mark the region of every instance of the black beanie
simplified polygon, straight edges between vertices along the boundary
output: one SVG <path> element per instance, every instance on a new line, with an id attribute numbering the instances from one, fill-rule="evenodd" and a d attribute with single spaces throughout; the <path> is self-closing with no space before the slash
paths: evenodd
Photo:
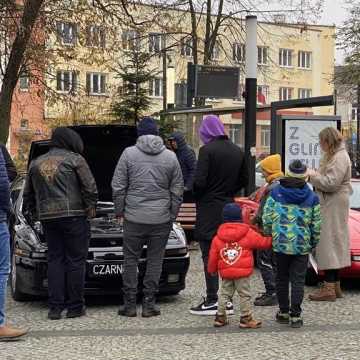
<path id="1" fill-rule="evenodd" d="M 226 222 L 242 222 L 242 211 L 240 206 L 236 203 L 229 203 L 228 205 L 227 203 L 223 209 L 223 221 Z"/>
<path id="2" fill-rule="evenodd" d="M 305 179 L 307 176 L 307 166 L 299 160 L 295 160 L 291 162 L 289 166 L 289 170 L 287 174 L 287 176 L 292 177 L 303 179 Z"/>
<path id="3" fill-rule="evenodd" d="M 137 129 L 137 133 L 139 137 L 145 135 L 159 135 L 159 132 L 158 127 L 155 120 L 153 118 L 149 117 L 144 117 L 138 124 Z"/>

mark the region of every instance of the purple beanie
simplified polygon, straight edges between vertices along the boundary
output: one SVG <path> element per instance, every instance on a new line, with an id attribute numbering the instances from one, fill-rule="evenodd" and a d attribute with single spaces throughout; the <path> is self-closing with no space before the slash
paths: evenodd
<path id="1" fill-rule="evenodd" d="M 205 144 L 207 144 L 214 140 L 216 137 L 223 136 L 225 135 L 225 131 L 223 123 L 221 121 L 218 116 L 214 115 L 208 115 L 204 117 L 204 118 L 199 129 L 199 134 L 201 141 Z"/>

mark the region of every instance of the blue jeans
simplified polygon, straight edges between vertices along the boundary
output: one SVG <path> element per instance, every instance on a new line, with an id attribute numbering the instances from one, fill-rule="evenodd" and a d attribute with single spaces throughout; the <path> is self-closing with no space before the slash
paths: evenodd
<path id="1" fill-rule="evenodd" d="M 10 238 L 7 223 L 2 221 L 0 224 L 0 327 L 5 325 L 5 311 L 6 291 L 8 278 L 10 270 Z"/>

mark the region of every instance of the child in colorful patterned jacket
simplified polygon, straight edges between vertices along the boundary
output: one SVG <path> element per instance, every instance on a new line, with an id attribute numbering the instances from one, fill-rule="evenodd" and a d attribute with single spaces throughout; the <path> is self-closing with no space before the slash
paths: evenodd
<path id="1" fill-rule="evenodd" d="M 225 206 L 223 210 L 223 223 L 219 228 L 216 235 L 212 241 L 208 264 L 208 273 L 214 273 L 219 272 L 222 281 L 217 313 L 214 324 L 215 327 L 220 327 L 228 324 L 226 313 L 226 304 L 231 301 L 236 289 L 240 297 L 240 309 L 241 313 L 240 324 L 240 328 L 257 328 L 261 327 L 261 322 L 254 319 L 252 313 L 250 283 L 250 276 L 254 269 L 253 249 L 265 249 L 271 247 L 271 237 L 266 238 L 251 229 L 249 225 L 242 223 L 241 207 L 235 203 L 230 203 Z"/>
<path id="2" fill-rule="evenodd" d="M 276 255 L 277 269 L 276 290 L 280 309 L 276 316 L 276 320 L 280 323 L 290 324 L 293 328 L 299 328 L 304 324 L 301 315 L 301 306 L 304 295 L 305 278 L 308 264 L 308 256 L 316 246 L 320 238 L 321 217 L 320 212 L 319 198 L 306 183 L 307 177 L 307 167 L 299 160 L 295 160 L 289 166 L 289 170 L 285 178 L 281 179 L 279 185 L 272 190 L 265 204 L 263 215 L 263 233 L 272 237 L 273 249 Z M 289 281 L 291 285 L 291 307 L 289 300 Z"/>

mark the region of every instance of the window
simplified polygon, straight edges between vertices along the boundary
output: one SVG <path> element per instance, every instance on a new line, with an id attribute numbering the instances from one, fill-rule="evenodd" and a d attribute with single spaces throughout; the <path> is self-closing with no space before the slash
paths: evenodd
<path id="1" fill-rule="evenodd" d="M 154 34 L 149 34 L 149 52 L 152 53 L 158 53 L 163 50 L 164 46 L 164 40 L 163 40 L 165 35 L 164 34 L 156 33 L 152 33 Z"/>
<path id="2" fill-rule="evenodd" d="M 187 103 L 187 83 L 184 81 L 180 82 L 182 83 L 176 83 L 175 86 L 175 102 L 176 108 L 186 107 Z"/>
<path id="3" fill-rule="evenodd" d="M 21 91 L 25 91 L 29 90 L 29 75 L 26 73 L 22 73 L 19 78 L 19 88 Z"/>
<path id="4" fill-rule="evenodd" d="M 140 37 L 138 32 L 134 30 L 127 30 L 129 31 L 124 31 L 122 34 L 122 46 L 124 50 L 138 50 L 140 47 Z"/>
<path id="5" fill-rule="evenodd" d="M 291 67 L 292 65 L 292 55 L 293 51 L 288 49 L 280 49 L 279 52 L 279 65 L 282 66 L 287 67 Z"/>
<path id="6" fill-rule="evenodd" d="M 95 25 L 91 25 L 87 27 L 86 34 L 86 45 L 90 47 L 98 47 L 105 48 L 105 30 L 103 27 Z"/>
<path id="7" fill-rule="evenodd" d="M 211 60 L 218 60 L 220 56 L 220 45 L 218 41 L 216 41 L 211 55 Z"/>
<path id="8" fill-rule="evenodd" d="M 181 39 L 181 55 L 184 56 L 191 57 L 193 54 L 193 43 L 191 38 Z"/>
<path id="9" fill-rule="evenodd" d="M 265 85 L 259 85 L 257 91 L 257 99 L 259 103 L 266 104 L 269 99 L 269 86 Z"/>
<path id="10" fill-rule="evenodd" d="M 311 62 L 312 54 L 311 52 L 299 51 L 298 56 L 298 66 L 299 68 L 310 69 L 311 67 Z"/>
<path id="11" fill-rule="evenodd" d="M 259 46 L 258 49 L 258 65 L 264 65 L 268 64 L 268 47 L 263 47 Z"/>
<path id="12" fill-rule="evenodd" d="M 288 100 L 292 99 L 292 95 L 293 89 L 291 88 L 284 87 L 280 87 L 279 90 L 279 97 L 280 101 L 287 100 Z"/>
<path id="13" fill-rule="evenodd" d="M 88 94 L 93 95 L 105 95 L 106 93 L 106 76 L 105 74 L 97 73 L 87 73 L 86 76 L 86 89 Z"/>
<path id="14" fill-rule="evenodd" d="M 298 91 L 298 98 L 301 99 L 308 98 L 312 96 L 312 90 L 310 89 L 305 89 L 299 88 Z"/>
<path id="15" fill-rule="evenodd" d="M 240 43 L 234 43 L 233 46 L 233 60 L 238 63 L 246 62 L 245 61 L 245 45 Z"/>
<path id="16" fill-rule="evenodd" d="M 21 119 L 20 124 L 20 128 L 23 130 L 29 129 L 28 128 L 29 123 L 27 119 Z"/>
<path id="17" fill-rule="evenodd" d="M 242 136 L 242 125 L 240 124 L 233 124 L 229 125 L 229 137 L 232 142 L 237 145 L 241 146 L 243 145 Z"/>
<path id="18" fill-rule="evenodd" d="M 261 126 L 261 146 L 264 147 L 270 147 L 270 126 Z"/>
<path id="19" fill-rule="evenodd" d="M 243 95 L 245 91 L 245 85 L 242 83 L 240 83 L 239 86 L 238 96 L 232 100 L 239 102 L 244 102 L 245 98 L 244 99 Z"/>
<path id="20" fill-rule="evenodd" d="M 351 117 L 352 121 L 357 120 L 357 109 L 356 107 L 352 107 L 352 113 Z"/>
<path id="21" fill-rule="evenodd" d="M 163 82 L 161 78 L 156 78 L 149 81 L 149 95 L 155 97 L 162 97 L 163 95 Z"/>
<path id="22" fill-rule="evenodd" d="M 63 45 L 75 45 L 76 43 L 76 24 L 73 23 L 59 22 L 57 24 L 57 30 L 59 36 L 60 36 Z"/>
<path id="23" fill-rule="evenodd" d="M 77 72 L 75 71 L 58 71 L 57 74 L 57 85 L 56 87 L 57 91 L 62 92 L 76 92 L 77 88 Z"/>

